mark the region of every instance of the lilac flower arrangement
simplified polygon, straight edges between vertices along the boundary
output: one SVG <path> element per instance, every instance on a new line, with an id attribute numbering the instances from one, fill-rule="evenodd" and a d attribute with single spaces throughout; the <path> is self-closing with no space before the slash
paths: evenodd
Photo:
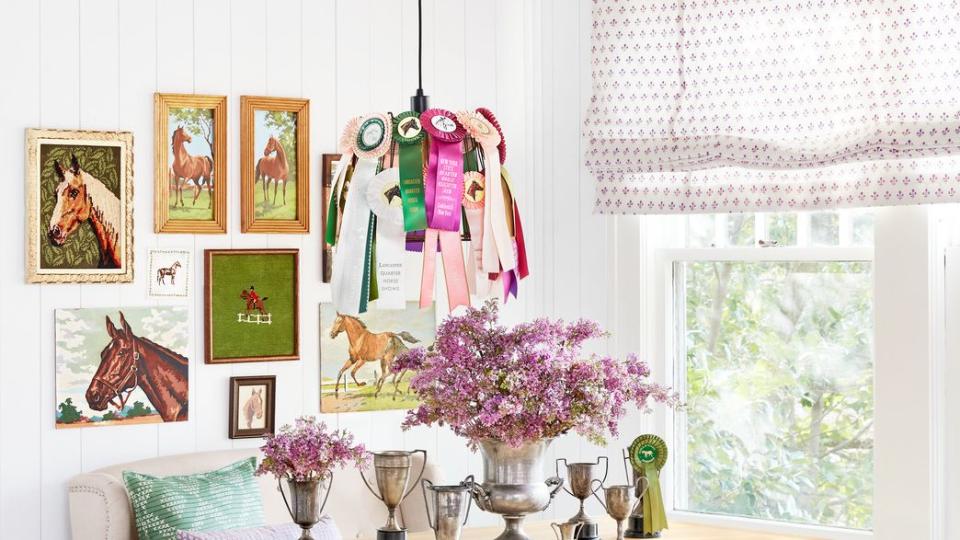
<path id="1" fill-rule="evenodd" d="M 449 317 L 439 326 L 435 343 L 430 349 L 416 348 L 401 353 L 392 364 L 392 371 L 415 370 L 410 386 L 422 403 L 408 413 L 403 423 L 405 429 L 420 425 L 449 425 L 455 433 L 468 439 L 474 449 L 482 439 L 496 439 L 514 446 L 560 435 L 572 430 L 599 444 L 604 444 L 607 434 L 618 434 L 618 424 L 630 403 L 648 411 L 650 401 L 676 405 L 678 397 L 668 388 L 649 381 L 649 366 L 632 355 L 623 360 L 606 357 L 583 357 L 581 350 L 584 341 L 606 335 L 594 321 L 581 320 L 571 323 L 541 319 L 507 328 L 498 323 L 498 306 L 494 300 L 479 308 L 470 308 L 462 315 Z"/>
<path id="2" fill-rule="evenodd" d="M 256 475 L 272 474 L 278 478 L 285 478 L 297 481 L 303 481 L 327 478 L 333 469 L 341 468 L 350 463 L 361 469 L 366 463 L 367 454 L 363 444 L 354 444 L 354 436 L 345 430 L 329 431 L 325 423 L 316 421 L 314 417 L 305 416 L 296 419 L 294 425 L 285 425 L 275 434 L 267 435 L 265 444 L 261 447 L 264 457 L 256 471 Z"/>

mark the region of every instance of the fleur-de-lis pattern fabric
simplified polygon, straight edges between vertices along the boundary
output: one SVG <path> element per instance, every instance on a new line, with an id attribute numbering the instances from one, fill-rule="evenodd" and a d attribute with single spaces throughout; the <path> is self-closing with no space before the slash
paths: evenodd
<path id="1" fill-rule="evenodd" d="M 947 0 L 905 1 L 879 0 L 594 0 L 592 40 L 593 95 L 584 127 L 586 166 L 596 175 L 596 210 L 601 213 L 674 213 L 800 210 L 960 201 L 960 2 Z"/>

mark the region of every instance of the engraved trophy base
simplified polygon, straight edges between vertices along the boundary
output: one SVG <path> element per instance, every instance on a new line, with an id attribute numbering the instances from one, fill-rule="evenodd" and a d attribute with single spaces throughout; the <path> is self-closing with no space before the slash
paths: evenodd
<path id="1" fill-rule="evenodd" d="M 645 533 L 643 531 L 643 516 L 630 516 L 628 520 L 628 527 L 624 534 L 624 538 L 661 538 L 661 532 Z"/>
<path id="2" fill-rule="evenodd" d="M 388 530 L 378 529 L 377 534 L 377 540 L 407 540 L 407 530 L 403 529 L 395 531 L 393 530 Z"/>
<path id="3" fill-rule="evenodd" d="M 599 531 L 599 525 L 595 522 L 583 522 L 577 537 L 580 540 L 600 540 Z"/>

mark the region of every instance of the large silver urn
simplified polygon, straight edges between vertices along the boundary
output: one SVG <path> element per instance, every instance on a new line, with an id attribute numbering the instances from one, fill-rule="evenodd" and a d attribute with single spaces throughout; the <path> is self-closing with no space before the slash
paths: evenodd
<path id="1" fill-rule="evenodd" d="M 466 482 L 477 505 L 481 510 L 502 515 L 506 525 L 504 531 L 494 540 L 531 540 L 522 530 L 522 522 L 527 515 L 545 510 L 563 485 L 563 480 L 556 476 L 544 477 L 544 456 L 553 439 L 545 439 L 514 447 L 500 441 L 487 439 L 480 442 L 484 470 L 482 483 Z"/>

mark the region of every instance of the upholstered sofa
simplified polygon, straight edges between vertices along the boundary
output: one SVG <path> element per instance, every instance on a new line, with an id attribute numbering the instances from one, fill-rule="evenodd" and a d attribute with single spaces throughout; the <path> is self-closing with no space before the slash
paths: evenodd
<path id="1" fill-rule="evenodd" d="M 121 473 L 127 470 L 158 476 L 190 474 L 213 470 L 260 453 L 255 449 L 242 449 L 167 456 L 117 465 L 78 475 L 71 479 L 68 485 L 71 527 L 73 540 L 128 540 L 137 538 L 132 511 Z M 345 469 L 335 473 L 333 485 L 325 511 L 333 517 L 344 539 L 373 538 L 377 527 L 386 523 L 386 510 L 384 505 L 369 492 L 356 469 Z M 291 521 L 273 477 L 258 477 L 267 524 L 273 524 Z M 423 496 L 414 491 L 402 505 L 400 514 L 409 531 L 422 531 L 428 528 Z M 435 482 L 441 481 L 435 468 L 428 464 L 423 477 Z M 418 474 L 422 461 L 420 455 L 415 454 L 412 475 Z"/>

